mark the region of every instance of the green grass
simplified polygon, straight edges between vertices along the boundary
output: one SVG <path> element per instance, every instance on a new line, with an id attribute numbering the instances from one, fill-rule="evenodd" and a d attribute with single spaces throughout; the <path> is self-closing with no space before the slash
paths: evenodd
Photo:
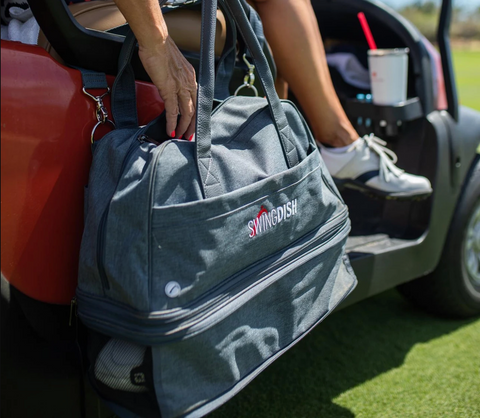
<path id="1" fill-rule="evenodd" d="M 426 417 L 462 417 L 480 417 L 480 320 L 455 321 L 433 317 L 413 308 L 393 290 L 335 313 L 275 363 L 230 402 L 211 414 L 211 418 L 250 418 L 254 417 L 279 418 Z"/>
<path id="2" fill-rule="evenodd" d="M 413 308 L 393 290 L 335 313 L 264 372 L 242 392 L 218 410 L 211 414 L 211 418 L 397 418 L 413 417 L 424 418 L 480 418 L 480 319 L 460 321 L 436 318 Z M 454 51 L 454 60 L 458 90 L 461 104 L 480 110 L 480 51 Z"/>
<path id="3" fill-rule="evenodd" d="M 456 77 L 459 100 L 460 104 L 467 106 L 480 111 L 480 50 L 471 51 L 467 50 L 458 50 L 453 52 L 453 58 Z M 480 144 L 477 149 L 477 151 L 480 155 Z"/>
<path id="4" fill-rule="evenodd" d="M 480 51 L 457 50 L 453 52 L 454 66 L 456 77 L 460 104 L 476 109 L 480 111 Z"/>

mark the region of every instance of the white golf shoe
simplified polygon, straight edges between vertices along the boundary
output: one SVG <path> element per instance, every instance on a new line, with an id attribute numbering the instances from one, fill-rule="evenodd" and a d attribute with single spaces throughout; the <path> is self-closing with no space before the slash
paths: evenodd
<path id="1" fill-rule="evenodd" d="M 321 153 L 327 167 L 339 189 L 348 188 L 355 189 L 367 194 L 389 199 L 423 199 L 432 194 L 431 182 L 425 177 L 409 174 L 395 166 L 397 159 L 396 153 L 385 147 L 386 143 L 372 134 L 357 140 L 350 146 L 341 149 L 329 148 L 320 144 Z"/>

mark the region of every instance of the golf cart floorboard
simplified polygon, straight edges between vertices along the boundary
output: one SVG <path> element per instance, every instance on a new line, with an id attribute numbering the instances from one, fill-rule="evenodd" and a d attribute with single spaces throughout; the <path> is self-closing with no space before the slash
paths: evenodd
<path id="1" fill-rule="evenodd" d="M 416 242 L 416 240 L 408 240 L 395 238 L 391 238 L 386 234 L 372 234 L 374 235 L 349 236 L 346 247 L 347 252 L 350 256 L 350 258 L 355 259 L 358 254 L 373 254 L 381 252 L 390 251 L 410 245 Z"/>
<path id="2" fill-rule="evenodd" d="M 386 234 L 373 234 L 371 235 L 353 235 L 348 238 L 346 248 L 351 264 L 357 276 L 358 282 L 357 287 L 341 306 L 342 308 L 408 281 L 426 274 L 430 268 L 419 263 L 406 263 L 405 261 L 413 258 L 421 253 L 422 239 L 405 239 L 393 238 Z"/>

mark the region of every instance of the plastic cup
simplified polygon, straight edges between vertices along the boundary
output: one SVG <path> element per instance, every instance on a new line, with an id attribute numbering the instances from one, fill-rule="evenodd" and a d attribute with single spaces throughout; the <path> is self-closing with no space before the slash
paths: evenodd
<path id="1" fill-rule="evenodd" d="M 406 100 L 407 96 L 408 62 L 408 48 L 403 48 L 399 49 L 384 49 L 368 50 L 368 56 L 370 77 L 373 103 L 379 105 L 396 105 Z"/>

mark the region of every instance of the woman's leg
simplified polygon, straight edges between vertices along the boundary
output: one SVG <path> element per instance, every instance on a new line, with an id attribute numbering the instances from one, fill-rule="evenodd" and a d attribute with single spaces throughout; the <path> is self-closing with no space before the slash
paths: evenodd
<path id="1" fill-rule="evenodd" d="M 428 197 L 432 191 L 429 180 L 423 177 L 407 174 L 395 166 L 397 156 L 385 147 L 385 142 L 372 136 L 361 138 L 352 126 L 341 105 L 334 89 L 326 60 L 325 51 L 315 15 L 310 0 L 252 0 L 262 19 L 266 37 L 272 49 L 281 80 L 285 80 L 298 99 L 306 115 L 317 141 L 335 148 L 320 147 L 327 168 L 339 184 L 369 193 L 391 198 L 399 198 Z"/>
<path id="2" fill-rule="evenodd" d="M 313 9 L 309 0 L 252 0 L 263 22 L 265 34 L 273 53 L 280 77 L 285 80 L 298 99 L 306 115 L 317 141 L 336 147 L 342 147 L 350 144 L 359 137 L 346 115 L 334 90 L 327 64 L 323 44 Z"/>

